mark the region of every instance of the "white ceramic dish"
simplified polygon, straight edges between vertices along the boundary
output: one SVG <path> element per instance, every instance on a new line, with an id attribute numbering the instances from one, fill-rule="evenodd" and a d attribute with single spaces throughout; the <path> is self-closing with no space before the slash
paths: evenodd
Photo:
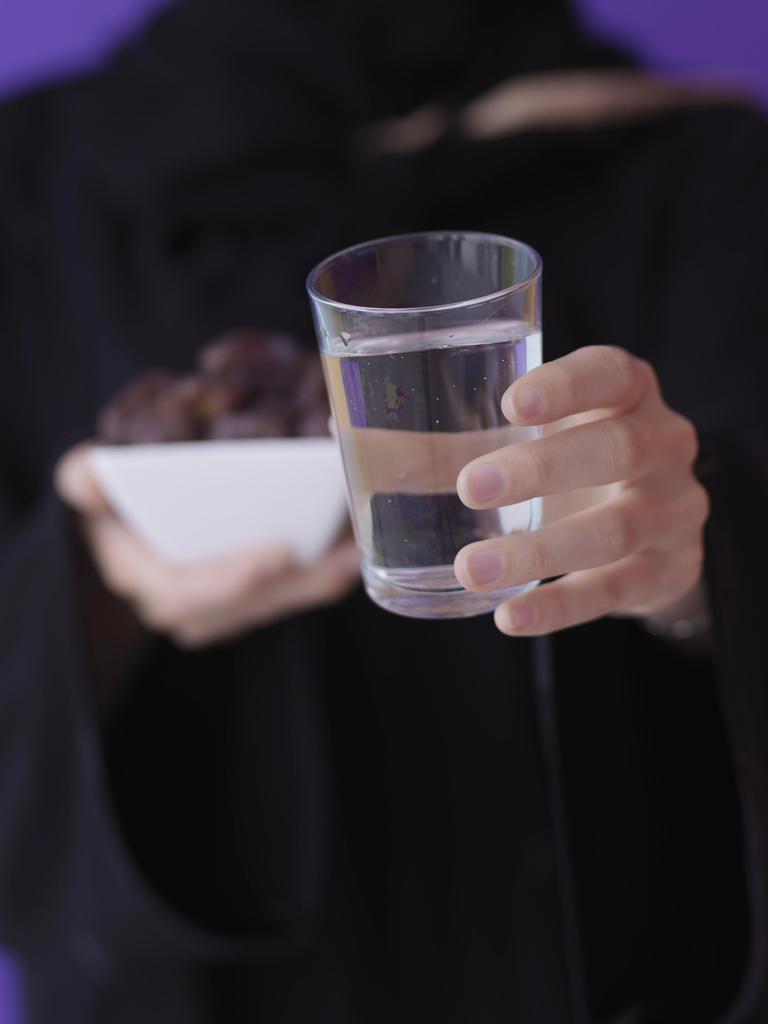
<path id="1" fill-rule="evenodd" d="M 343 470 L 336 440 L 328 438 L 290 438 L 282 439 L 183 442 L 177 443 L 94 447 L 91 456 L 94 473 L 117 513 L 157 552 L 174 563 L 191 563 L 223 557 L 266 542 L 284 542 L 292 546 L 301 562 L 312 561 L 330 546 L 344 523 L 347 508 Z"/>

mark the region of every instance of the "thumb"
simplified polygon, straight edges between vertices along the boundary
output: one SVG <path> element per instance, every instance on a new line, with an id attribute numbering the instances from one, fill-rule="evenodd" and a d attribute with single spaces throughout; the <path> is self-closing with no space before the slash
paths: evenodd
<path id="1" fill-rule="evenodd" d="M 90 457 L 93 445 L 86 442 L 73 447 L 61 457 L 54 470 L 54 488 L 63 501 L 84 514 L 99 514 L 109 511 L 110 507 L 96 479 L 91 466 Z"/>

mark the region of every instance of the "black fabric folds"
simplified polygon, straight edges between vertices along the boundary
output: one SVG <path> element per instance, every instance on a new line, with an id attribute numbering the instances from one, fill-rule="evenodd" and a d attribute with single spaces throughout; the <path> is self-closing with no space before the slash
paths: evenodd
<path id="1" fill-rule="evenodd" d="M 362 156 L 356 142 L 359 127 L 437 99 L 452 107 L 509 74 L 625 63 L 625 57 L 589 43 L 560 3 L 493 5 L 190 2 L 165 12 L 97 75 L 22 98 L 0 109 L 0 938 L 23 958 L 32 1024 L 228 1022 L 367 1024 L 394 1020 L 464 1024 L 581 1024 L 580 986 L 595 1024 L 634 1012 L 640 1024 L 715 1024 L 765 1024 L 768 839 L 765 602 L 766 351 L 768 130 L 761 115 L 742 107 L 688 110 L 601 129 L 533 131 L 479 143 L 452 136 L 409 156 Z M 549 730 L 544 732 L 531 644 L 501 637 L 487 618 L 451 623 L 412 622 L 388 616 L 358 594 L 324 612 L 301 616 L 194 656 L 153 638 L 107 729 L 94 712 L 75 528 L 49 490 L 54 459 L 69 443 L 91 433 L 98 408 L 127 378 L 152 365 L 188 366 L 198 346 L 217 332 L 243 323 L 291 330 L 313 345 L 303 279 L 313 262 L 339 247 L 382 234 L 448 226 L 505 233 L 536 245 L 545 261 L 545 354 L 551 359 L 583 344 L 619 344 L 653 361 L 669 403 L 694 421 L 703 438 L 699 472 L 713 499 L 706 568 L 715 621 L 713 654 L 695 654 L 646 633 L 639 623 L 607 619 L 551 639 Z"/>

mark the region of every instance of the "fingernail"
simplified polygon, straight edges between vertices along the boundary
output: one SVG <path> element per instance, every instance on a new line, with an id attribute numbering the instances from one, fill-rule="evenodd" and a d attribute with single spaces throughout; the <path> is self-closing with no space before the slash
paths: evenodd
<path id="1" fill-rule="evenodd" d="M 502 494 L 506 483 L 505 475 L 499 466 L 492 464 L 484 464 L 470 468 L 466 471 L 463 482 L 469 497 L 473 502 L 482 503 L 494 500 Z"/>
<path id="2" fill-rule="evenodd" d="M 516 412 L 524 418 L 529 418 L 538 415 L 542 409 L 542 398 L 538 389 L 531 385 L 527 384 L 523 384 L 515 389 L 513 399 L 513 405 Z"/>
<path id="3" fill-rule="evenodd" d="M 466 566 L 468 574 L 473 583 L 484 585 L 496 581 L 503 573 L 503 558 L 494 551 L 482 550 L 471 553 L 468 557 Z"/>

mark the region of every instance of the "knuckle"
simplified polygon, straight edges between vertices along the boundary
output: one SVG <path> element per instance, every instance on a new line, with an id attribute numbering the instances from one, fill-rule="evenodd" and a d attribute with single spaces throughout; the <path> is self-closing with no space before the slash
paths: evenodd
<path id="1" fill-rule="evenodd" d="M 254 566 L 236 580 L 232 581 L 231 587 L 226 598 L 234 604 L 241 604 L 251 600 L 258 595 L 269 591 L 276 583 L 276 577 L 259 566 Z"/>
<path id="2" fill-rule="evenodd" d="M 673 421 L 673 434 L 682 456 L 688 465 L 692 464 L 698 456 L 699 450 L 699 440 L 697 431 L 692 422 L 680 414 L 672 413 Z"/>
<path id="3" fill-rule="evenodd" d="M 579 403 L 581 389 L 574 375 L 562 366 L 553 364 L 550 368 L 550 384 L 552 393 L 559 397 L 559 401 L 567 407 L 571 407 Z"/>
<path id="4" fill-rule="evenodd" d="M 240 582 L 240 589 L 245 593 L 267 589 L 289 574 L 294 565 L 290 555 L 263 558 L 255 561 L 250 567 L 248 572 Z"/>
<path id="5" fill-rule="evenodd" d="M 617 479 L 638 471 L 645 465 L 648 453 L 648 444 L 645 431 L 636 418 L 628 416 L 616 418 L 611 421 L 613 434 L 611 451 L 612 467 Z"/>
<path id="6" fill-rule="evenodd" d="M 653 391 L 660 395 L 661 389 L 660 384 L 656 370 L 650 362 L 640 357 L 632 357 L 635 365 L 637 375 L 649 391 Z"/>
<path id="7" fill-rule="evenodd" d="M 629 508 L 620 506 L 612 510 L 604 525 L 603 535 L 606 552 L 610 560 L 618 560 L 633 552 L 639 544 L 640 538 L 640 531 L 637 520 Z"/>
<path id="8" fill-rule="evenodd" d="M 655 554 L 654 558 L 649 558 L 644 578 L 644 585 L 643 589 L 646 600 L 652 603 L 662 595 L 666 598 L 669 594 L 681 592 L 684 588 L 683 577 L 687 575 L 687 559 L 685 553 L 679 552 L 675 555 L 666 552 Z"/>
<path id="9" fill-rule="evenodd" d="M 624 349 L 617 346 L 604 346 L 603 351 L 603 358 L 606 365 L 606 370 L 612 374 L 616 380 L 622 393 L 631 394 L 636 389 L 641 372 L 641 362 Z"/>
<path id="10" fill-rule="evenodd" d="M 622 608 L 626 604 L 627 581 L 625 573 L 611 572 L 606 574 L 602 584 L 598 610 L 599 614 L 606 614 L 613 610 Z"/>
<path id="11" fill-rule="evenodd" d="M 525 450 L 525 476 L 528 481 L 528 488 L 532 494 L 545 491 L 554 475 L 554 461 L 550 447 L 544 440 L 527 446 Z"/>
<path id="12" fill-rule="evenodd" d="M 519 545 L 513 561 L 515 568 L 515 576 L 526 581 L 530 581 L 546 579 L 551 573 L 545 546 L 534 533 L 519 536 Z"/>

